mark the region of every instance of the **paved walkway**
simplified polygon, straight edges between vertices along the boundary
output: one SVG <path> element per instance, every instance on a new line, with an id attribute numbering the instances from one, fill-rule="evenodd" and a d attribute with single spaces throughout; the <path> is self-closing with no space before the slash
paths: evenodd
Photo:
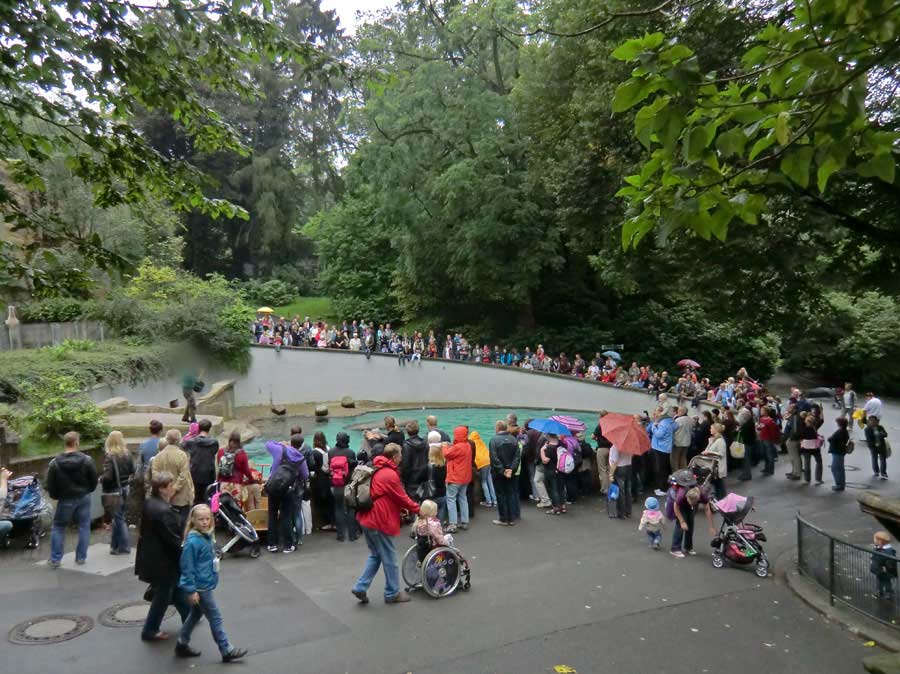
<path id="1" fill-rule="evenodd" d="M 522 525 L 511 529 L 490 526 L 490 512 L 480 507 L 471 529 L 457 537 L 472 566 L 472 591 L 438 601 L 417 596 L 407 605 L 389 606 L 380 601 L 381 577 L 372 585 L 370 606 L 357 605 L 348 588 L 361 570 L 365 554 L 363 543 L 339 544 L 328 534 L 315 533 L 297 553 L 229 558 L 223 563 L 221 587 L 217 594 L 232 642 L 252 649 L 247 666 L 255 671 L 383 674 L 465 672 L 539 674 L 563 665 L 582 673 L 658 671 L 676 674 L 706 672 L 744 674 L 750 671 L 789 671 L 793 674 L 860 671 L 861 658 L 879 652 L 805 606 L 775 578 L 760 580 L 749 569 L 712 569 L 705 530 L 698 528 L 698 556 L 681 560 L 647 549 L 636 522 L 608 520 L 603 502 L 595 499 L 575 505 L 566 517 L 548 517 L 525 503 Z M 39 552 L 0 553 L 0 633 L 17 623 L 47 613 L 71 612 L 96 618 L 106 607 L 139 599 L 144 589 L 128 568 L 105 576 L 67 568 L 54 572 L 39 563 L 48 554 L 46 541 Z M 85 635 L 54 646 L 0 646 L 4 662 L 14 662 L 17 674 L 45 674 L 65 663 L 67 674 L 222 671 L 205 622 L 195 634 L 204 656 L 189 662 L 174 659 L 170 644 L 140 643 L 137 628 L 110 628 L 98 624 Z M 784 481 L 784 461 L 778 463 L 775 477 L 733 486 L 737 492 L 757 496 L 755 520 L 766 528 L 770 558 L 774 560 L 795 545 L 794 515 L 799 511 L 824 528 L 867 542 L 876 523 L 858 510 L 855 488 L 835 495 L 827 485 L 815 487 Z M 900 482 L 871 482 L 867 470 L 854 471 L 853 483 L 892 497 L 900 497 Z M 850 465 L 866 469 L 867 452 L 853 454 Z M 173 617 L 163 627 L 173 632 L 179 622 Z M 91 549 L 91 557 L 106 555 L 102 547 Z M 94 542 L 103 542 L 107 534 L 95 531 Z M 891 466 L 892 475 L 900 476 L 899 463 Z"/>

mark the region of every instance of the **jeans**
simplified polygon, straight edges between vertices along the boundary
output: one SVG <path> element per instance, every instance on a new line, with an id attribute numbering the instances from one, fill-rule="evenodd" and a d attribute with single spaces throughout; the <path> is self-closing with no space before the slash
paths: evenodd
<path id="1" fill-rule="evenodd" d="M 876 476 L 879 475 L 887 476 L 886 469 L 886 453 L 870 447 L 870 451 L 873 471 Z"/>
<path id="2" fill-rule="evenodd" d="M 294 499 L 293 492 L 289 491 L 283 494 L 269 497 L 268 504 L 267 541 L 269 546 L 276 546 L 280 545 L 284 548 L 289 548 L 295 544 L 293 531 L 294 525 Z M 302 524 L 299 529 L 302 533 Z"/>
<path id="3" fill-rule="evenodd" d="M 302 499 L 303 493 L 303 489 L 292 489 L 290 493 L 291 503 L 293 508 L 292 515 L 294 534 L 296 541 L 302 541 L 304 535 L 305 527 L 303 517 Z"/>
<path id="4" fill-rule="evenodd" d="M 674 526 L 673 538 L 671 550 L 676 551 L 682 550 L 682 540 L 684 551 L 689 551 L 693 549 L 693 537 L 695 512 L 691 507 L 686 507 L 681 510 L 682 517 L 687 525 L 686 531 L 682 529 L 677 519 L 676 520 Z"/>
<path id="5" fill-rule="evenodd" d="M 190 612 L 183 624 L 179 634 L 178 643 L 189 644 L 192 632 L 202 616 L 206 616 L 214 640 L 219 648 L 220 654 L 224 656 L 231 651 L 232 647 L 224 630 L 222 615 L 216 603 L 212 591 L 199 591 L 199 603 L 191 606 Z"/>
<path id="6" fill-rule="evenodd" d="M 844 464 L 845 458 L 845 454 L 831 454 L 831 470 L 835 486 L 840 489 L 845 489 L 845 468 Z"/>
<path id="7" fill-rule="evenodd" d="M 888 575 L 877 574 L 878 596 L 880 598 L 893 598 L 893 577 Z"/>
<path id="8" fill-rule="evenodd" d="M 81 497 L 73 499 L 59 499 L 53 519 L 51 537 L 51 550 L 50 561 L 58 564 L 63 555 L 65 529 L 72 520 L 78 524 L 78 539 L 75 558 L 78 562 L 86 559 L 90 536 L 90 527 L 91 495 L 87 494 Z"/>
<path id="9" fill-rule="evenodd" d="M 396 551 L 393 538 L 377 530 L 361 527 L 369 550 L 369 554 L 362 574 L 357 581 L 353 588 L 353 592 L 366 592 L 370 586 L 380 566 L 383 565 L 385 576 L 385 589 L 384 596 L 387 601 L 396 596 L 400 590 L 400 577 Z"/>
<path id="10" fill-rule="evenodd" d="M 481 481 L 484 502 L 491 504 L 496 505 L 497 501 L 491 474 L 490 466 L 489 465 L 477 470 Z"/>
<path id="11" fill-rule="evenodd" d="M 161 630 L 161 624 L 165 616 L 165 612 L 169 605 L 174 605 L 181 618 L 183 623 L 187 620 L 191 607 L 187 600 L 187 595 L 177 588 L 177 578 L 169 582 L 152 584 L 154 593 L 142 631 L 142 637 L 147 638 L 155 636 Z"/>
<path id="12" fill-rule="evenodd" d="M 9 535 L 13 528 L 13 523 L 10 521 L 0 520 L 0 547 L 4 546 L 6 542 Z"/>
<path id="13" fill-rule="evenodd" d="M 463 524 L 468 524 L 469 516 L 468 502 L 466 498 L 467 484 L 446 483 L 446 502 L 448 514 L 448 520 L 451 525 L 457 525 L 457 507 L 459 511 L 459 522 Z"/>
<path id="14" fill-rule="evenodd" d="M 359 534 L 358 527 L 354 514 L 347 506 L 344 499 L 344 487 L 332 487 L 333 500 L 334 504 L 334 521 L 338 540 L 343 540 L 346 536 L 351 540 L 356 540 Z"/>
<path id="15" fill-rule="evenodd" d="M 511 482 L 512 496 L 510 503 L 510 509 L 511 521 L 514 522 L 521 520 L 521 496 L 519 484 L 519 476 L 514 473 L 510 479 Z"/>
<path id="16" fill-rule="evenodd" d="M 552 505 L 554 509 L 561 508 L 565 505 L 564 490 L 564 485 L 563 480 L 565 476 L 557 473 L 554 469 L 544 466 L 544 476 L 547 489 Z"/>
<path id="17" fill-rule="evenodd" d="M 122 488 L 123 499 L 121 505 L 113 511 L 112 531 L 110 547 L 112 551 L 125 553 L 130 552 L 130 540 L 128 532 L 128 528 L 125 519 L 125 512 L 128 499 L 128 487 Z"/>
<path id="18" fill-rule="evenodd" d="M 661 531 L 652 532 L 648 531 L 646 532 L 648 539 L 650 545 L 658 547 L 661 542 L 662 535 Z"/>
<path id="19" fill-rule="evenodd" d="M 632 466 L 629 465 L 616 467 L 613 478 L 619 489 L 619 495 L 616 501 L 616 511 L 618 517 L 630 517 L 632 501 L 631 499 L 632 481 Z"/>
<path id="20" fill-rule="evenodd" d="M 431 500 L 434 500 L 438 507 L 438 513 L 437 518 L 442 522 L 447 522 L 447 499 L 446 495 L 443 496 L 435 497 Z"/>
<path id="21" fill-rule="evenodd" d="M 535 464 L 535 473 L 534 482 L 540 504 L 549 504 L 551 502 L 547 486 L 546 475 L 547 472 L 542 464 Z"/>
<path id="22" fill-rule="evenodd" d="M 803 474 L 803 478 L 807 483 L 810 482 L 811 474 L 811 465 L 814 458 L 815 461 L 815 478 L 816 482 L 821 482 L 823 470 L 822 463 L 821 450 L 815 450 L 817 451 L 804 453 L 802 454 Z"/>
<path id="23" fill-rule="evenodd" d="M 741 467 L 740 480 L 748 480 L 752 479 L 752 472 L 751 472 L 755 454 L 756 454 L 756 441 L 747 441 L 745 444 L 745 453 L 743 458 L 741 461 Z"/>
<path id="24" fill-rule="evenodd" d="M 761 441 L 764 454 L 764 473 L 769 474 L 774 473 L 774 465 L 777 455 L 777 449 L 774 443 L 770 441 Z"/>
<path id="25" fill-rule="evenodd" d="M 540 497 L 536 481 L 536 474 L 537 466 L 532 462 L 527 463 L 527 471 L 531 489 L 531 494 L 534 500 L 539 501 Z"/>
<path id="26" fill-rule="evenodd" d="M 508 523 L 516 520 L 516 503 L 518 496 L 516 489 L 516 482 L 514 478 L 508 478 L 500 474 L 493 475 L 496 494 L 497 496 L 498 518 L 501 522 Z"/>

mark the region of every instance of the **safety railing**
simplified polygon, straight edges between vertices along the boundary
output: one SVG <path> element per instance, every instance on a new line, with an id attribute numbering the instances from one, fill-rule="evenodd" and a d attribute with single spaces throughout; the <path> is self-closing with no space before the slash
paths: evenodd
<path id="1" fill-rule="evenodd" d="M 839 539 L 811 524 L 798 515 L 797 520 L 798 556 L 800 572 L 828 591 L 832 606 L 838 602 L 889 626 L 900 627 L 900 601 L 898 597 L 898 568 L 900 561 L 897 557 Z"/>

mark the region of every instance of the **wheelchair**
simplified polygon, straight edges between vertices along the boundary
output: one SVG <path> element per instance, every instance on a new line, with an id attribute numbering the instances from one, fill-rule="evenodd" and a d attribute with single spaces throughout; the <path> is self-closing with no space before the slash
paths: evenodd
<path id="1" fill-rule="evenodd" d="M 418 557 L 418 544 L 413 544 L 405 553 L 401 566 L 401 571 L 407 592 L 422 588 L 430 597 L 438 599 L 449 595 L 461 588 L 465 591 L 470 590 L 470 571 L 468 562 L 455 547 L 438 546 L 428 551 L 420 564 Z"/>

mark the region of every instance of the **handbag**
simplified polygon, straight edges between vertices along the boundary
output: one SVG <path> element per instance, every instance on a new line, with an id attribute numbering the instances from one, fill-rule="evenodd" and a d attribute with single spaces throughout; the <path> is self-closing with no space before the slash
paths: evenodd
<path id="1" fill-rule="evenodd" d="M 740 440 L 736 440 L 732 442 L 729 448 L 730 455 L 735 459 L 743 459 L 745 455 L 745 446 Z"/>
<path id="2" fill-rule="evenodd" d="M 120 507 L 124 502 L 124 496 L 119 473 L 118 463 L 114 455 L 111 458 L 113 465 L 116 478 L 117 489 L 115 492 L 101 493 L 101 502 L 103 507 L 107 512 L 112 513 Z"/>
<path id="3" fill-rule="evenodd" d="M 420 503 L 427 499 L 433 499 L 436 492 L 436 487 L 433 478 L 433 468 L 432 464 L 429 464 L 427 470 L 427 477 L 425 481 L 417 487 L 415 493 L 417 498 Z"/>
<path id="4" fill-rule="evenodd" d="M 885 452 L 885 456 L 886 458 L 890 458 L 892 454 L 892 449 L 889 441 L 885 437 L 884 442 Z"/>

